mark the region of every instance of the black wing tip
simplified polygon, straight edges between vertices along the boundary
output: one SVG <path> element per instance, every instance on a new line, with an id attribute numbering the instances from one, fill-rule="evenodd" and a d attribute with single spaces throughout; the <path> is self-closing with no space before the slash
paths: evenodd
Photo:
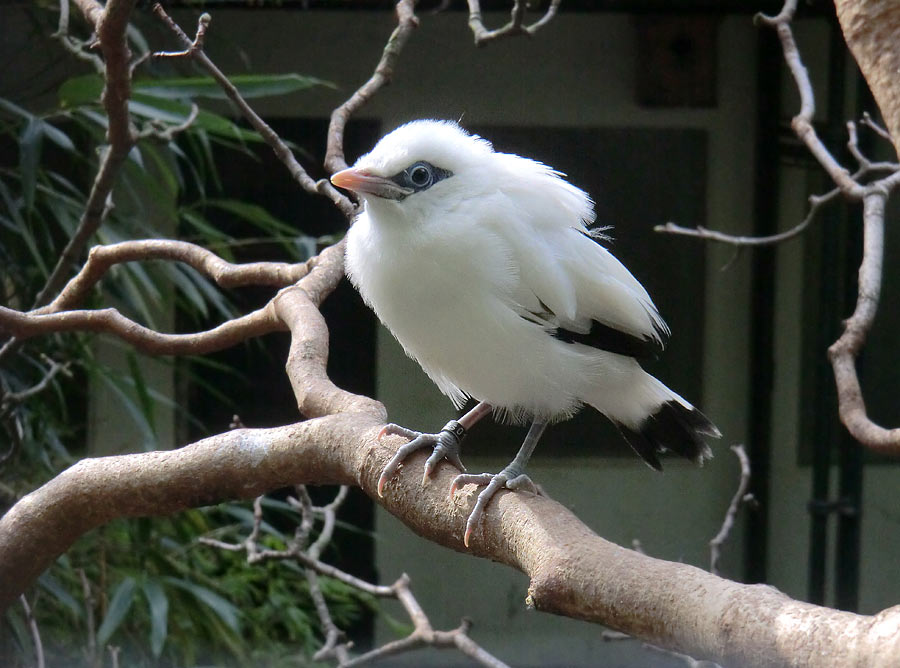
<path id="1" fill-rule="evenodd" d="M 641 360 L 657 360 L 665 348 L 666 340 L 665 333 L 656 328 L 657 338 L 641 337 L 622 331 L 593 319 L 590 330 L 586 333 L 577 332 L 560 327 L 553 331 L 553 337 L 567 343 L 578 343 L 609 352 L 630 357 Z"/>
<path id="2" fill-rule="evenodd" d="M 646 418 L 636 430 L 621 424 L 616 424 L 624 438 L 640 457 L 650 466 L 659 472 L 663 469 L 657 454 L 670 450 L 700 465 L 713 456 L 712 451 L 706 443 L 705 438 L 721 438 L 721 432 L 697 409 L 673 400 L 663 403 L 656 412 Z"/>

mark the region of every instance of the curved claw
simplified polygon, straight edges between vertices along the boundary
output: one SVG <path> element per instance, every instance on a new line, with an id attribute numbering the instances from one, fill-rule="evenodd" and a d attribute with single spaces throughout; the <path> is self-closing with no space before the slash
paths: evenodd
<path id="1" fill-rule="evenodd" d="M 424 465 L 423 483 L 431 476 L 434 469 L 442 459 L 446 459 L 462 472 L 466 472 L 466 468 L 463 464 L 458 453 L 458 449 L 447 445 L 442 440 L 439 433 L 438 438 L 438 443 Z"/>
<path id="2" fill-rule="evenodd" d="M 383 426 L 376 437 L 378 441 L 382 440 L 385 435 L 400 435 L 412 440 L 423 434 L 417 431 L 408 429 L 394 423 L 388 423 Z"/>
<path id="3" fill-rule="evenodd" d="M 390 479 L 399 469 L 403 461 L 412 453 L 422 448 L 432 446 L 434 450 L 427 460 L 424 467 L 423 484 L 425 483 L 441 460 L 446 459 L 462 471 L 466 470 L 459 457 L 459 448 L 460 436 L 445 429 L 436 434 L 428 434 L 408 429 L 392 423 L 384 426 L 378 434 L 379 440 L 386 434 L 405 436 L 411 440 L 399 448 L 392 458 L 384 468 L 378 481 L 377 490 L 379 497 L 383 496 L 384 487 Z"/>
<path id="4" fill-rule="evenodd" d="M 480 521 L 484 513 L 484 509 L 495 494 L 506 486 L 507 480 L 504 474 L 500 473 L 492 477 L 486 488 L 479 493 L 476 503 L 467 520 L 466 529 L 464 536 L 464 545 L 468 548 L 471 534 Z"/>
<path id="5" fill-rule="evenodd" d="M 495 476 L 492 474 L 487 473 L 477 474 L 468 474 L 464 473 L 457 476 L 456 477 L 451 485 L 450 491 L 449 493 L 451 497 L 463 486 L 470 483 L 478 486 L 489 485 Z"/>
<path id="6" fill-rule="evenodd" d="M 528 475 L 522 473 L 510 478 L 508 471 L 504 470 L 496 474 L 461 474 L 456 477 L 451 485 L 450 492 L 451 498 L 461 486 L 471 483 L 480 486 L 487 485 L 477 496 L 475 505 L 469 515 L 464 536 L 464 545 L 468 548 L 471 535 L 482 518 L 486 506 L 497 492 L 504 488 L 514 491 L 527 491 L 535 494 L 539 493 L 537 487 Z"/>

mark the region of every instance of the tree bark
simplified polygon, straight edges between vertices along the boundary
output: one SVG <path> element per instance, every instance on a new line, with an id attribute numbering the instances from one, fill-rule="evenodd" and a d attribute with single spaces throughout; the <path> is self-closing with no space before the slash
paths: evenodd
<path id="1" fill-rule="evenodd" d="M 425 454 L 414 455 L 390 482 L 382 499 L 376 492 L 379 475 L 402 439 L 395 437 L 379 441 L 375 438 L 387 415 L 380 402 L 340 390 L 326 377 L 327 329 L 316 306 L 340 276 L 341 245 L 324 252 L 315 268 L 295 286 L 279 293 L 272 305 L 293 334 L 287 367 L 298 405 L 311 420 L 273 429 L 241 429 L 214 436 L 177 450 L 83 460 L 18 502 L 0 521 L 0 606 L 7 607 L 82 534 L 117 517 L 161 515 L 226 499 L 247 499 L 273 489 L 299 483 L 357 485 L 421 536 L 450 548 L 510 565 L 531 578 L 526 602 L 540 610 L 602 624 L 658 645 L 728 666 L 817 666 L 887 668 L 900 664 L 900 605 L 873 616 L 861 616 L 794 601 L 771 587 L 730 582 L 692 566 L 655 559 L 604 541 L 555 500 L 523 493 L 500 492 L 491 503 L 467 550 L 462 542 L 467 518 L 478 491 L 467 485 L 451 500 L 447 492 L 457 470 L 443 463 L 424 487 L 420 478 Z"/>
<path id="2" fill-rule="evenodd" d="M 771 587 L 733 583 L 688 565 L 663 561 L 614 545 L 595 535 L 564 507 L 548 498 L 502 491 L 488 507 L 481 530 L 472 534 L 470 553 L 515 567 L 530 578 L 527 602 L 540 610 L 602 624 L 663 647 L 730 666 L 817 666 L 887 668 L 900 663 L 900 605 L 873 616 L 861 616 L 794 601 Z M 390 483 L 382 500 L 376 494 L 377 479 L 400 439 L 375 440 L 384 417 L 376 410 L 332 415 L 273 429 L 242 429 L 215 436 L 174 451 L 145 453 L 84 460 L 23 499 L 0 520 L 0 604 L 7 606 L 83 533 L 115 518 L 165 514 L 226 499 L 251 498 L 265 491 L 298 483 L 357 485 L 421 536 L 461 552 L 467 516 L 477 494 L 471 485 L 451 500 L 446 493 L 456 472 L 445 463 L 423 488 L 420 478 L 425 454 L 414 456 Z"/>
<path id="3" fill-rule="evenodd" d="M 860 68 L 878 105 L 887 128 L 893 140 L 895 149 L 900 156 L 900 86 L 897 81 L 900 70 L 900 4 L 894 0 L 834 0 L 837 14 L 845 40 Z"/>

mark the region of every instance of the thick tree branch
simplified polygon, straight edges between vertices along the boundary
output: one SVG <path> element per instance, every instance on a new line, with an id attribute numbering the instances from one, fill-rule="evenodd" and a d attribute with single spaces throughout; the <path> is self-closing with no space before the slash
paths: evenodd
<path id="1" fill-rule="evenodd" d="M 726 581 L 691 566 L 657 560 L 609 543 L 594 534 L 563 506 L 545 497 L 502 491 L 488 508 L 482 530 L 473 535 L 471 553 L 515 567 L 531 578 L 528 601 L 538 609 L 603 624 L 676 651 L 734 666 L 808 665 L 825 666 L 864 665 L 871 668 L 895 666 L 900 653 L 900 606 L 870 618 L 793 601 L 768 586 L 748 586 Z M 116 517 L 166 514 L 228 498 L 252 498 L 267 490 L 299 483 L 356 484 L 422 536 L 462 552 L 466 519 L 475 495 L 471 488 L 451 500 L 446 492 L 455 474 L 449 466 L 440 466 L 433 481 L 422 487 L 420 471 L 425 455 L 416 455 L 398 475 L 384 499 L 377 499 L 377 479 L 400 439 L 376 440 L 383 419 L 369 411 L 327 416 L 277 429 L 242 429 L 215 436 L 178 450 L 84 460 L 23 499 L 0 520 L 0 603 L 7 606 L 79 535 Z"/>
<path id="2" fill-rule="evenodd" d="M 897 73 L 900 69 L 900 4 L 892 0 L 835 0 L 837 15 L 846 41 L 866 80 L 885 121 L 896 151 L 900 156 L 900 88 L 897 84 Z"/>

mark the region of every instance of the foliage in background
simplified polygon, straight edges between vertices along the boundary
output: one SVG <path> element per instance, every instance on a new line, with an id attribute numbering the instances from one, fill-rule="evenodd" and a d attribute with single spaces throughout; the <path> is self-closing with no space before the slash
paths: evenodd
<path id="1" fill-rule="evenodd" d="M 300 568 L 288 563 L 248 566 L 241 554 L 216 551 L 196 544 L 198 535 L 246 527 L 251 518 L 246 507 L 231 503 L 215 509 L 190 511 L 169 519 L 145 519 L 117 522 L 87 537 L 43 575 L 32 602 L 51 665 L 108 665 L 107 645 L 122 647 L 122 665 L 191 665 L 206 660 L 252 665 L 305 665 L 320 633 Z M 113 192 L 113 206 L 92 244 L 148 237 L 180 238 L 196 242 L 233 261 L 235 248 L 247 242 L 228 233 L 223 217 L 253 228 L 258 237 L 280 242 L 285 260 L 305 260 L 316 243 L 256 204 L 230 199 L 223 193 L 214 158 L 224 151 L 252 157 L 261 137 L 223 115 L 201 109 L 190 127 L 171 140 L 158 132 L 189 118 L 194 102 L 223 97 L 209 78 L 180 75 L 159 64 L 147 63 L 137 68 L 131 110 L 134 123 L 147 134 L 130 153 Z M 79 222 L 105 140 L 106 120 L 99 103 L 102 75 L 88 71 L 58 82 L 56 106 L 36 111 L 24 100 L 0 99 L 0 303 L 19 309 L 29 309 Z M 120 403 L 105 410 L 126 412 L 141 429 L 144 448 L 158 448 L 156 416 L 161 403 L 183 411 L 175 398 L 160 395 L 146 383 L 137 354 L 126 352 L 127 369 L 113 368 L 99 360 L 87 336 L 67 334 L 28 340 L 0 362 L 0 503 L 3 509 L 86 453 L 88 408 L 85 387 L 105 383 Z M 223 293 L 190 267 L 173 263 L 132 263 L 116 267 L 103 282 L 103 301 L 155 329 L 169 330 L 173 302 L 180 318 L 190 322 L 232 317 L 235 309 Z M 311 77 L 292 74 L 238 76 L 231 78 L 246 97 L 286 94 L 326 83 Z M 21 607 L 7 612 L 0 654 L 13 665 L 33 665 L 32 644 Z M 350 624 L 369 603 L 344 585 L 322 579 L 339 624 Z M 50 16 L 34 9 L 35 39 L 50 33 Z M 146 53 L 149 47 L 139 31 L 128 32 L 134 53 Z M 20 402 L 14 396 L 38 385 L 56 368 L 44 390 Z M 265 538 L 278 548 L 285 538 L 269 523 Z M 284 513 L 285 509 L 271 501 L 268 512 Z"/>

